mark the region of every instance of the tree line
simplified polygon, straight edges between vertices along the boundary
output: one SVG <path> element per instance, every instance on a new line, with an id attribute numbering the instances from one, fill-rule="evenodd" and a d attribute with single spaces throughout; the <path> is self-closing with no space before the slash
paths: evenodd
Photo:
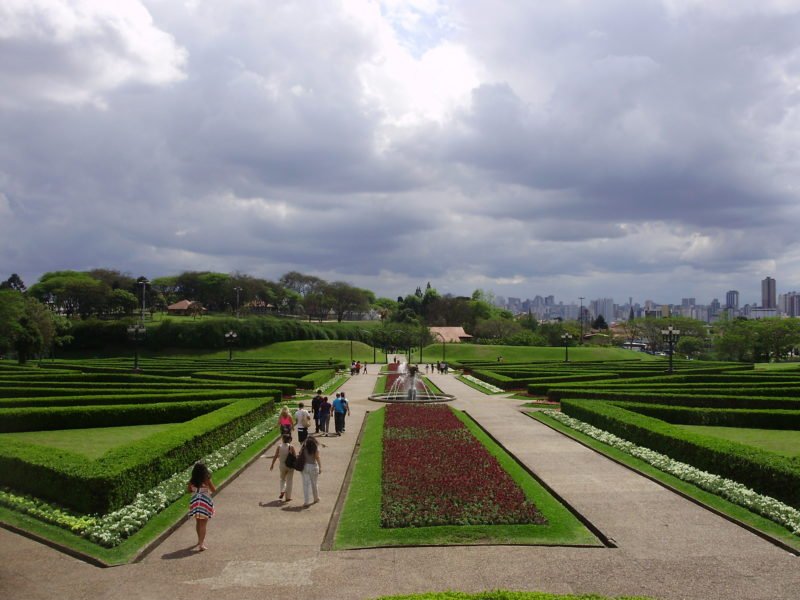
<path id="1" fill-rule="evenodd" d="M 13 349 L 22 361 L 61 346 L 80 348 L 99 348 L 98 344 L 125 341 L 126 324 L 144 306 L 159 312 L 178 300 L 189 299 L 216 313 L 268 314 L 320 321 L 334 319 L 339 322 L 368 314 L 381 322 L 382 327 L 372 328 L 367 337 L 358 327 L 339 330 L 298 330 L 274 324 L 256 328 L 248 338 L 254 343 L 270 343 L 296 335 L 300 339 L 361 339 L 382 347 L 404 347 L 435 342 L 427 328 L 431 326 L 462 326 L 475 343 L 526 346 L 562 346 L 568 333 L 568 342 L 601 345 L 645 344 L 650 352 L 664 352 L 669 349 L 660 331 L 670 325 L 682 332 L 673 351 L 688 357 L 741 361 L 779 360 L 793 354 L 800 341 L 800 319 L 728 320 L 711 325 L 688 318 L 652 319 L 631 319 L 611 330 L 601 314 L 593 322 L 559 321 L 541 323 L 531 315 L 515 315 L 494 305 L 492 293 L 477 289 L 470 297 L 439 293 L 431 284 L 395 299 L 377 297 L 373 292 L 341 281 L 329 282 L 315 276 L 292 271 L 273 281 L 238 273 L 226 274 L 207 271 L 186 271 L 177 275 L 157 278 L 135 277 L 110 268 L 85 271 L 56 271 L 46 273 L 28 289 L 17 273 L 0 283 L 0 354 Z M 150 343 L 169 343 L 171 335 L 181 342 L 176 347 L 200 347 L 212 338 L 217 344 L 216 327 L 199 327 L 196 332 L 186 323 L 181 330 L 168 326 L 157 335 L 153 330 Z M 100 321 L 112 322 L 104 327 Z"/>

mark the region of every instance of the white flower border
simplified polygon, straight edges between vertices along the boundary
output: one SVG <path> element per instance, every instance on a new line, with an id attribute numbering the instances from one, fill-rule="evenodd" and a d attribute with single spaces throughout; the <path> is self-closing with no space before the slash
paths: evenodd
<path id="1" fill-rule="evenodd" d="M 726 499 L 736 504 L 761 515 L 787 528 L 796 535 L 800 535 L 800 511 L 774 498 L 760 494 L 737 482 L 703 471 L 685 463 L 674 460 L 665 455 L 635 444 L 617 436 L 554 410 L 541 410 L 541 412 L 565 425 L 644 461 L 660 470 Z"/>
<path id="2" fill-rule="evenodd" d="M 338 386 L 340 381 L 348 379 L 350 375 L 343 373 L 336 375 L 321 386 L 318 389 L 322 390 L 323 393 L 328 393 L 329 390 L 334 389 Z"/>
<path id="3" fill-rule="evenodd" d="M 503 389 L 488 383 L 473 376 L 465 374 L 462 374 L 461 377 L 471 382 L 484 389 L 490 393 L 502 393 L 507 391 Z"/>
<path id="4" fill-rule="evenodd" d="M 15 494 L 7 490 L 0 490 L 0 504 L 67 529 L 104 547 L 114 547 L 139 530 L 153 517 L 186 493 L 186 486 L 191 474 L 192 466 L 175 474 L 148 491 L 136 495 L 133 502 L 117 510 L 102 516 L 87 516 L 77 515 L 57 506 L 31 496 Z M 240 453 L 254 442 L 268 434 L 275 426 L 274 413 L 238 438 L 205 457 L 202 460 L 212 472 L 227 465 Z"/>

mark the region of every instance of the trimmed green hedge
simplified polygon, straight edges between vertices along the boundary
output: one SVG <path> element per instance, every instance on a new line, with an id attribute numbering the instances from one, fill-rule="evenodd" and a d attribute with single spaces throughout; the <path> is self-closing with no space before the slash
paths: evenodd
<path id="1" fill-rule="evenodd" d="M 674 424 L 709 426 L 787 430 L 800 430 L 800 410 L 759 410 L 737 409 L 721 409 L 686 407 L 677 407 L 644 403 L 614 403 L 615 406 Z"/>
<path id="2" fill-rule="evenodd" d="M 549 389 L 547 396 L 552 400 L 563 402 L 571 398 L 650 403 L 699 407 L 720 408 L 786 409 L 800 409 L 800 399 L 791 397 L 747 396 L 715 394 L 710 395 L 667 393 L 613 391 L 601 390 L 591 390 L 558 387 Z"/>
<path id="3" fill-rule="evenodd" d="M 247 399 L 238 401 L 139 441 L 111 451 L 96 461 L 91 461 L 77 454 L 0 438 L 0 484 L 71 508 L 83 513 L 105 513 L 129 503 L 139 491 L 150 488 L 209 453 L 231 441 L 271 415 L 273 403 L 265 400 Z"/>
<path id="4" fill-rule="evenodd" d="M 80 406 L 70 407 L 32 407 L 7 409 L 0 411 L 0 433 L 48 430 L 77 429 L 126 425 L 142 425 L 179 422 L 189 420 L 231 404 L 232 400 L 217 400 L 213 401 L 202 401 L 159 403 L 140 405 Z"/>
<path id="5" fill-rule="evenodd" d="M 741 483 L 759 492 L 776 498 L 796 508 L 800 508 L 800 460 L 788 458 L 748 446 L 691 433 L 657 419 L 629 411 L 609 403 L 579 399 L 562 399 L 561 409 L 565 414 L 610 432 L 636 444 L 664 453 L 672 458 Z"/>
<path id="6" fill-rule="evenodd" d="M 224 399 L 237 399 L 254 398 L 281 399 L 279 390 L 269 389 L 256 390 L 218 389 L 220 390 L 177 393 L 156 394 L 100 395 L 85 395 L 30 397 L 0 398 L 0 409 L 19 407 L 52 406 L 106 405 L 119 404 L 129 404 L 134 403 L 145 404 L 168 402 L 198 401 Z"/>

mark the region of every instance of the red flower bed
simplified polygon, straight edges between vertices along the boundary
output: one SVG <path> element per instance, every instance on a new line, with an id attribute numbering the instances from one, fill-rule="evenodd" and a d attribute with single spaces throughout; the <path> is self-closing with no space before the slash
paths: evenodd
<path id="1" fill-rule="evenodd" d="M 520 524 L 541 524 L 546 522 L 533 503 L 526 499 L 523 492 L 498 462 L 446 405 L 397 404 L 387 406 L 383 442 L 383 470 L 381 524 L 385 527 L 399 527 L 445 525 Z"/>

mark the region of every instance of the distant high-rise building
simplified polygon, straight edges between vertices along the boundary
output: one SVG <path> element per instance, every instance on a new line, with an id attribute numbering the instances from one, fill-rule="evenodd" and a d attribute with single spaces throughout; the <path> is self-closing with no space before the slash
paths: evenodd
<path id="1" fill-rule="evenodd" d="M 726 309 L 738 310 L 739 306 L 739 292 L 736 290 L 731 290 L 726 293 Z"/>
<path id="2" fill-rule="evenodd" d="M 604 298 L 591 301 L 590 308 L 594 318 L 596 318 L 601 315 L 603 316 L 605 321 L 609 323 L 615 319 L 615 312 L 613 299 L 609 298 Z"/>
<path id="3" fill-rule="evenodd" d="M 761 283 L 762 295 L 762 308 L 772 309 L 777 307 L 776 282 L 774 278 L 770 277 L 766 277 Z"/>
<path id="4" fill-rule="evenodd" d="M 555 304 L 555 299 L 553 295 L 547 295 L 544 300 L 546 306 L 554 306 Z"/>
<path id="5" fill-rule="evenodd" d="M 694 298 L 682 298 L 681 302 L 681 306 L 684 307 L 691 307 L 696 305 L 696 299 Z"/>

